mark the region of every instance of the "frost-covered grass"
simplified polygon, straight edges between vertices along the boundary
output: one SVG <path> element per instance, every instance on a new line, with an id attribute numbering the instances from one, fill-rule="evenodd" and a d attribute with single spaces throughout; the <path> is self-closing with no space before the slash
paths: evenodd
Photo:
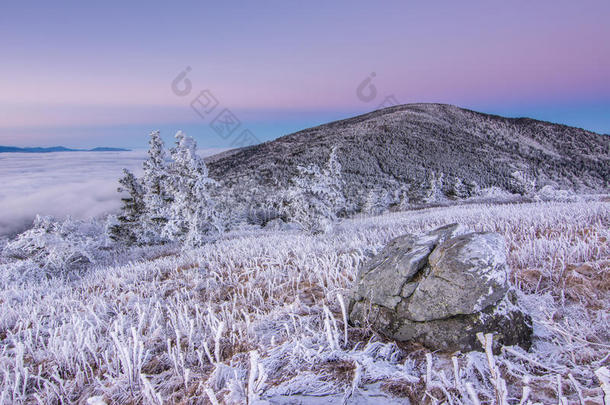
<path id="1" fill-rule="evenodd" d="M 408 398 L 413 403 L 528 403 L 601 403 L 603 393 L 596 372 L 610 365 L 610 287 L 609 274 L 610 202 L 582 202 L 509 205 L 469 205 L 390 214 L 344 221 L 333 233 L 314 236 L 294 231 L 249 230 L 227 234 L 222 239 L 196 250 L 185 252 L 169 248 L 159 249 L 157 257 L 110 266 L 95 265 L 79 278 L 17 277 L 24 264 L 0 261 L 0 403 L 71 403 L 90 399 L 90 403 L 254 403 L 258 401 L 317 403 L 323 398 L 356 403 L 390 402 L 390 398 Z M 512 279 L 535 322 L 535 344 L 529 353 L 517 347 L 505 348 L 500 356 L 483 353 L 433 353 L 415 344 L 397 345 L 365 329 L 352 328 L 345 323 L 346 296 L 359 266 L 394 237 L 408 232 L 417 234 L 454 221 L 474 229 L 500 232 L 507 240 Z"/>

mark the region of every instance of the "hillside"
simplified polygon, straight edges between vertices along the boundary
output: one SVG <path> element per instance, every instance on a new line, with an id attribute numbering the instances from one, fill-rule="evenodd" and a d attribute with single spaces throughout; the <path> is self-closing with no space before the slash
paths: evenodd
<path id="1" fill-rule="evenodd" d="M 582 192 L 607 189 L 610 176 L 610 137 L 581 129 L 525 118 L 505 118 L 441 104 L 409 104 L 389 108 L 304 130 L 263 144 L 222 153 L 208 159 L 211 175 L 244 194 L 255 189 L 263 193 L 285 185 L 297 172 L 296 166 L 317 163 L 320 167 L 327 160 L 332 147 L 336 145 L 346 184 L 345 193 L 353 205 L 360 206 L 370 190 L 395 196 L 401 191 L 409 197 L 410 202 L 430 202 L 448 197 L 467 197 L 477 193 L 479 189 L 495 186 L 507 191 L 523 194 L 527 184 L 535 181 L 537 188 L 547 185 Z"/>

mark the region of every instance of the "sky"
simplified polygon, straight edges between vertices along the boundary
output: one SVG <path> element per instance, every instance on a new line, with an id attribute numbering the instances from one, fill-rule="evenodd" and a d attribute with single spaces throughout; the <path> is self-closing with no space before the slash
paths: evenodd
<path id="1" fill-rule="evenodd" d="M 439 102 L 512 117 L 527 116 L 610 134 L 610 1 L 594 0 L 581 2 L 557 0 L 495 2 L 485 1 L 391 1 L 374 3 L 361 1 L 282 1 L 248 2 L 66 1 L 50 2 L 4 2 L 0 14 L 0 145 L 93 147 L 98 146 L 145 148 L 149 132 L 159 128 L 167 141 L 181 128 L 207 148 L 238 146 L 244 130 L 256 141 L 265 141 L 301 129 L 377 109 L 389 97 L 398 103 Z M 230 135 L 214 129 L 211 122 L 228 111 L 234 123 L 240 123 Z"/>

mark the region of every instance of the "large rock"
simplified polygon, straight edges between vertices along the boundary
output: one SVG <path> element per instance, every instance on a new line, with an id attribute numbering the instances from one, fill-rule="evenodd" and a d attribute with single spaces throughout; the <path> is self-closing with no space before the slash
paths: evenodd
<path id="1" fill-rule="evenodd" d="M 363 266 L 359 272 L 353 292 L 349 310 L 350 322 L 359 325 L 370 325 L 377 331 L 390 338 L 401 341 L 417 341 L 435 350 L 451 351 L 480 349 L 480 345 L 476 337 L 477 332 L 495 333 L 499 343 L 506 345 L 518 344 L 527 349 L 531 343 L 531 319 L 518 308 L 515 295 L 509 289 L 504 240 L 498 233 L 467 233 L 461 225 L 453 224 L 435 230 L 419 237 L 405 235 L 392 240 L 382 251 Z"/>

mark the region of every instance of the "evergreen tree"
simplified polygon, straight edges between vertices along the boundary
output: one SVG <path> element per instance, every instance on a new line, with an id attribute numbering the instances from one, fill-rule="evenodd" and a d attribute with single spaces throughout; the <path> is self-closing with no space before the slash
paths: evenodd
<path id="1" fill-rule="evenodd" d="M 441 172 L 438 176 L 434 171 L 427 178 L 427 184 L 424 185 L 423 192 L 422 194 L 424 203 L 432 203 L 442 201 L 445 197 L 442 191 L 444 180 L 444 173 Z"/>
<path id="2" fill-rule="evenodd" d="M 410 200 L 408 189 L 407 185 L 402 185 L 399 191 L 399 198 L 398 209 L 401 211 L 407 210 L 409 206 Z"/>
<path id="3" fill-rule="evenodd" d="M 219 232 L 219 222 L 210 193 L 211 187 L 215 184 L 214 180 L 209 178 L 207 168 L 204 161 L 196 152 L 196 141 L 180 131 L 176 135 L 176 145 L 171 151 L 172 163 L 170 167 L 170 173 L 168 187 L 173 199 L 170 206 L 168 219 L 162 234 L 169 239 L 181 241 L 190 246 L 196 246 L 214 239 Z"/>
<path id="4" fill-rule="evenodd" d="M 535 178 L 528 173 L 523 171 L 513 171 L 510 176 L 510 188 L 512 192 L 520 194 L 526 196 L 532 196 L 536 189 L 536 182 Z"/>
<path id="5" fill-rule="evenodd" d="M 123 169 L 124 176 L 119 180 L 120 185 L 117 192 L 124 192 L 128 194 L 121 198 L 123 204 L 120 213 L 117 217 L 117 222 L 109 227 L 110 236 L 113 240 L 123 242 L 127 244 L 139 243 L 142 228 L 141 221 L 145 210 L 144 197 L 144 191 L 142 186 L 133 173 L 126 169 Z"/>
<path id="6" fill-rule="evenodd" d="M 337 158 L 336 148 L 333 148 L 326 165 L 322 170 L 316 165 L 312 164 L 307 167 L 298 166 L 299 175 L 292 179 L 292 186 L 287 190 L 285 198 L 287 209 L 286 216 L 292 221 L 300 224 L 304 229 L 314 232 L 325 232 L 330 230 L 333 221 L 337 220 L 337 214 L 340 210 L 345 209 L 346 202 L 343 192 L 343 182 L 340 163 Z"/>
<path id="7" fill-rule="evenodd" d="M 337 157 L 336 147 L 333 147 L 325 168 L 323 172 L 322 187 L 324 197 L 328 204 L 330 209 L 329 218 L 334 221 L 337 219 L 337 213 L 345 208 L 346 204 L 346 200 L 343 191 L 344 183 L 342 175 L 342 167 Z"/>
<path id="8" fill-rule="evenodd" d="M 145 214 L 142 219 L 142 240 L 148 243 L 158 243 L 164 241 L 161 235 L 163 230 L 169 219 L 169 211 L 172 200 L 171 196 L 168 191 L 168 185 L 169 177 L 167 159 L 163 141 L 160 136 L 159 131 L 155 131 L 150 134 L 148 156 L 143 165 L 144 172 L 142 180 L 144 191 Z"/>
<path id="9" fill-rule="evenodd" d="M 379 198 L 378 190 L 372 189 L 367 192 L 366 197 L 363 203 L 361 210 L 362 213 L 370 215 L 376 215 L 380 213 Z"/>
<path id="10" fill-rule="evenodd" d="M 460 178 L 457 178 L 453 184 L 451 190 L 451 196 L 457 199 L 464 199 L 468 197 L 469 196 L 468 189 L 467 185 L 464 184 Z"/>
<path id="11" fill-rule="evenodd" d="M 467 181 L 463 184 L 465 184 L 467 191 L 468 196 L 470 197 L 477 196 L 481 193 L 481 189 L 477 182 L 475 181 Z"/>

